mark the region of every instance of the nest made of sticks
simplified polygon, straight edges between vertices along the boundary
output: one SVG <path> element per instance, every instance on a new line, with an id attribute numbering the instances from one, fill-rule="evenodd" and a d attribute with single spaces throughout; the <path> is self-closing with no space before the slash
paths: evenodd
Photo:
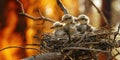
<path id="1" fill-rule="evenodd" d="M 114 55 L 112 55 L 112 49 L 115 49 L 118 51 L 116 48 L 120 47 L 119 46 L 119 44 L 115 41 L 117 41 L 116 36 L 119 36 L 119 31 L 115 32 L 113 32 L 109 31 L 109 32 L 105 30 L 100 30 L 98 31 L 93 33 L 85 34 L 87 33 L 81 34 L 74 34 L 71 38 L 72 41 L 70 42 L 67 41 L 69 40 L 67 36 L 61 37 L 57 37 L 50 33 L 43 34 L 43 36 L 41 40 L 39 41 L 43 42 L 41 44 L 41 51 L 44 53 L 57 52 L 61 52 L 61 54 L 62 54 L 64 58 L 60 59 L 63 60 L 70 60 L 68 59 L 75 60 L 89 60 L 87 59 L 91 60 L 94 59 L 92 60 L 97 60 L 98 58 L 98 54 L 100 53 L 104 53 L 108 55 L 108 58 L 106 59 L 111 59 L 109 60 L 115 59 L 116 56 Z M 118 54 L 116 55 L 119 55 L 119 51 Z"/>

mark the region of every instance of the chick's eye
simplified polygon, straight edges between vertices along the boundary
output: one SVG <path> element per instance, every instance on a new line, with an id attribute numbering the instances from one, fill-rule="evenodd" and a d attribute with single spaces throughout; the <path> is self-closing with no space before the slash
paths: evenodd
<path id="1" fill-rule="evenodd" d="M 62 25 L 59 25 L 59 27 L 62 27 Z"/>
<path id="2" fill-rule="evenodd" d="M 66 20 L 73 18 L 71 17 L 67 17 Z"/>
<path id="3" fill-rule="evenodd" d="M 62 25 L 58 25 L 55 27 L 62 27 Z"/>
<path id="4" fill-rule="evenodd" d="M 85 18 L 81 18 L 81 20 L 83 20 L 87 21 L 87 19 Z"/>

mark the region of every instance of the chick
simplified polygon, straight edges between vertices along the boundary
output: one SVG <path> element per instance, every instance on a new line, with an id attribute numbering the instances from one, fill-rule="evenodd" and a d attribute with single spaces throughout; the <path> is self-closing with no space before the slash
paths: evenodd
<path id="1" fill-rule="evenodd" d="M 70 35 L 74 35 L 73 34 L 77 32 L 75 31 L 77 31 L 75 26 L 74 17 L 69 14 L 66 14 L 62 16 L 62 23 L 64 23 L 63 27 L 65 31 L 66 32 L 70 34 Z"/>
<path id="2" fill-rule="evenodd" d="M 79 15 L 77 20 L 80 24 L 79 23 L 76 27 L 77 29 L 80 33 L 91 32 L 92 32 L 94 28 L 89 24 L 89 17 L 83 14 L 82 14 L 80 15 Z"/>
<path id="3" fill-rule="evenodd" d="M 67 35 L 69 39 L 70 40 L 66 42 L 71 42 L 71 36 L 76 33 L 77 30 L 74 22 L 73 23 L 74 19 L 73 16 L 70 15 L 70 14 L 66 14 L 62 16 L 62 21 L 60 22 L 64 23 L 63 28 Z"/>
<path id="4" fill-rule="evenodd" d="M 55 29 L 54 30 L 53 34 L 57 37 L 61 37 L 65 35 L 66 34 L 63 29 L 63 23 L 57 22 L 55 22 L 51 28 L 51 29 Z"/>

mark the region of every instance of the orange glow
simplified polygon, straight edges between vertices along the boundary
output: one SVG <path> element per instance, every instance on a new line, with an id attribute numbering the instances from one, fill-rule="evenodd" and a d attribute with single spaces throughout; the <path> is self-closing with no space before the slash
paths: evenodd
<path id="1" fill-rule="evenodd" d="M 6 25 L 2 31 L 1 38 L 0 36 L 1 40 L 0 40 L 2 44 L 1 44 L 0 48 L 3 48 L 9 46 L 16 45 L 20 46 L 18 45 L 22 45 L 21 41 L 22 43 L 22 36 L 21 38 L 20 34 L 14 32 L 14 30 L 15 30 L 18 19 L 18 17 L 15 11 L 16 9 L 16 3 L 15 5 L 14 1 L 10 1 L 7 6 L 7 9 L 5 14 L 7 19 L 6 20 Z M 1 53 L 0 56 L 3 55 L 4 57 L 1 58 L 1 56 L 0 58 L 6 60 L 17 60 L 21 57 L 17 57 L 19 56 L 15 53 L 17 52 L 21 49 L 8 49 L 6 50 L 5 50 L 1 52 L 0 53 Z"/>
<path id="2" fill-rule="evenodd" d="M 33 37 L 35 33 L 34 24 L 36 23 L 32 19 L 26 18 L 26 22 L 27 22 L 27 30 L 26 30 L 26 42 L 27 44 L 32 44 L 34 40 Z M 23 2 L 23 5 L 27 3 L 27 5 L 26 8 L 24 7 L 26 10 L 25 11 L 26 13 L 30 14 L 30 15 L 35 16 L 35 14 L 34 14 L 35 5 L 34 2 L 35 2 L 35 0 L 29 0 L 29 1 Z M 27 56 L 32 56 L 33 54 L 35 54 L 35 51 L 32 50 L 26 50 Z M 26 9 L 27 8 L 27 9 Z M 33 48 L 33 47 L 32 47 Z"/>
<path id="3" fill-rule="evenodd" d="M 80 0 L 61 0 L 66 8 L 69 10 L 70 14 L 72 14 L 74 16 L 80 15 L 78 14 L 80 13 L 78 7 L 79 9 L 79 6 L 78 1 Z"/>
<path id="4" fill-rule="evenodd" d="M 16 0 L 8 0 L 7 6 L 5 10 L 5 17 L 6 19 L 4 20 L 6 23 L 5 27 L 1 29 L 0 30 L 0 48 L 2 48 L 10 46 L 24 46 L 24 44 L 40 43 L 37 41 L 32 37 L 36 34 L 36 30 L 40 30 L 42 32 L 51 32 L 54 31 L 50 29 L 50 28 L 52 24 L 53 23 L 48 22 L 45 22 L 43 26 L 42 24 L 43 20 L 39 21 L 34 21 L 31 19 L 24 17 L 21 18 L 21 16 L 17 14 L 19 13 L 18 11 L 18 7 L 16 2 L 14 1 Z M 57 6 L 56 0 L 20 0 L 23 4 L 24 6 L 25 12 L 31 15 L 36 17 L 39 16 L 37 12 L 36 13 L 36 9 L 40 9 L 41 13 L 46 17 L 47 17 L 57 20 L 61 20 L 61 16 L 62 18 L 63 13 L 58 5 Z M 3 51 L 0 52 L 0 60 L 19 60 L 23 58 L 29 57 L 34 55 L 37 54 L 36 51 L 30 50 L 21 49 L 15 48 L 11 48 L 13 49 L 7 49 Z M 62 0 L 63 4 L 65 4 L 65 5 L 68 9 L 72 15 L 77 16 L 79 11 L 78 10 L 78 5 L 77 1 L 71 0 L 70 1 L 66 0 Z M 25 20 L 26 24 L 27 25 L 24 30 L 24 31 L 18 32 L 14 31 L 18 28 L 19 29 L 21 28 L 17 26 L 20 20 L 21 21 L 22 21 Z M 33 47 L 32 45 L 32 48 L 40 48 L 38 47 Z M 72 5 L 73 2 L 76 5 Z M 24 27 L 23 26 L 22 23 L 20 26 Z M 24 36 L 23 37 L 21 33 L 23 33 Z M 1 22 L 0 24 L 1 26 Z"/>

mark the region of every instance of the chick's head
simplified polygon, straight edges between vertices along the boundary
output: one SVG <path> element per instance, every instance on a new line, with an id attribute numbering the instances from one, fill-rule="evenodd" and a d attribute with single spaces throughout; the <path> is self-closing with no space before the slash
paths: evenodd
<path id="1" fill-rule="evenodd" d="M 82 14 L 78 16 L 78 20 L 80 23 L 81 24 L 88 24 L 89 22 L 89 17 L 86 15 Z"/>
<path id="2" fill-rule="evenodd" d="M 70 15 L 70 14 L 66 14 L 62 16 L 62 22 L 65 23 L 72 23 L 73 21 L 73 16 Z"/>
<path id="3" fill-rule="evenodd" d="M 52 29 L 59 29 L 63 27 L 63 24 L 59 22 L 55 22 L 51 28 Z"/>

